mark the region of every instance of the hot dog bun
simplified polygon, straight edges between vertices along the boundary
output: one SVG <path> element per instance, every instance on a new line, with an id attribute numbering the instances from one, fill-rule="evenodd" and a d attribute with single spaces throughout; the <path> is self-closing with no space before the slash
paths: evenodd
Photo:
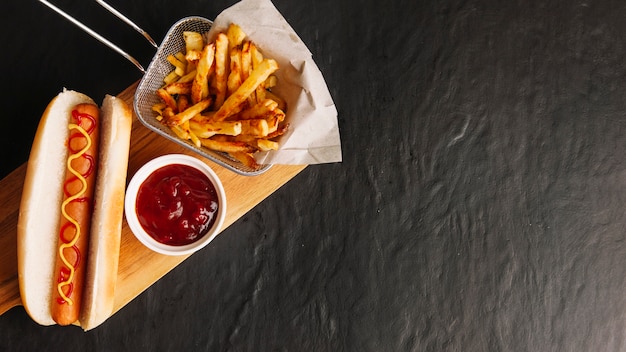
<path id="1" fill-rule="evenodd" d="M 83 103 L 95 103 L 90 97 L 72 90 L 64 90 L 50 102 L 43 114 L 35 135 L 27 167 L 19 213 L 17 235 L 18 277 L 23 306 L 34 321 L 42 325 L 52 325 L 56 323 L 51 316 L 51 302 L 55 263 L 58 245 L 60 203 L 63 197 L 62 191 L 68 154 L 67 146 L 69 117 L 74 106 Z M 100 143 L 97 176 L 87 258 L 85 258 L 86 270 L 83 301 L 80 312 L 80 320 L 75 323 L 88 330 L 102 323 L 112 312 L 119 254 L 119 250 L 132 115 L 130 108 L 122 100 L 106 95 L 101 111 Z"/>
<path id="2" fill-rule="evenodd" d="M 101 109 L 101 129 L 100 156 L 95 194 L 94 214 L 92 218 L 90 243 L 88 257 L 88 272 L 94 275 L 87 275 L 80 321 L 81 326 L 87 331 L 99 325 L 109 317 L 113 310 L 115 285 L 118 271 L 120 240 L 124 207 L 124 201 L 132 120 L 132 113 L 128 105 L 124 101 L 108 94 L 104 99 Z"/>
<path id="3" fill-rule="evenodd" d="M 94 103 L 92 99 L 85 95 L 74 91 L 64 91 L 51 101 L 44 112 L 37 129 L 29 157 L 20 206 L 17 231 L 18 274 L 21 298 L 26 310 L 33 320 L 42 325 L 51 325 L 55 323 L 50 314 L 50 299 L 57 244 L 60 206 L 62 199 L 61 185 L 65 176 L 67 154 L 66 141 L 69 135 L 67 124 L 73 106 L 82 103 Z"/>

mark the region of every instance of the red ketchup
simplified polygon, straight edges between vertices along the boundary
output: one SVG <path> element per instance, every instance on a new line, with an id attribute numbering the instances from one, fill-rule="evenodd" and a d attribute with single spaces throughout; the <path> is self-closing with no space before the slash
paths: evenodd
<path id="1" fill-rule="evenodd" d="M 139 187 L 136 203 L 136 211 L 141 225 L 145 231 L 157 241 L 163 244 L 179 246 L 189 244 L 199 239 L 206 234 L 216 220 L 219 207 L 217 193 L 215 187 L 205 174 L 195 168 L 181 164 L 174 164 L 161 167 L 152 173 Z"/>

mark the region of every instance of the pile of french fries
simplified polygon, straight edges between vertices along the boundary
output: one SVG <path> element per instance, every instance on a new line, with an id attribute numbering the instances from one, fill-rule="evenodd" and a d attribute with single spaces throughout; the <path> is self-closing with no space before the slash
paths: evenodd
<path id="1" fill-rule="evenodd" d="M 254 42 L 250 41 L 242 29 L 237 24 L 230 24 L 226 31 L 218 34 L 214 42 L 207 43 L 201 33 L 189 31 L 184 32 L 185 52 L 179 52 L 166 58 L 173 66 L 173 70 L 164 79 L 164 86 L 156 91 L 161 101 L 151 108 L 158 114 L 157 119 L 168 126 L 179 138 L 192 141 L 196 146 L 226 153 L 246 166 L 255 169 L 259 167 L 253 156 L 254 152 L 276 150 L 280 146 L 275 139 L 284 134 L 289 125 L 284 121 L 286 108 L 284 100 L 271 91 L 278 82 L 274 74 L 278 68 L 277 62 L 262 55 Z"/>

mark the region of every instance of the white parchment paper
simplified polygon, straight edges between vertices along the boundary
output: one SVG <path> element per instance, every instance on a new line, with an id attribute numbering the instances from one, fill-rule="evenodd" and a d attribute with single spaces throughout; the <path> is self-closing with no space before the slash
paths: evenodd
<path id="1" fill-rule="evenodd" d="M 275 74 L 279 81 L 273 91 L 284 99 L 287 105 L 286 120 L 290 125 L 288 132 L 281 137 L 279 150 L 257 154 L 257 161 L 266 164 L 312 164 L 340 162 L 342 158 L 341 147 L 336 108 L 324 79 L 309 50 L 285 19 L 269 0 L 244 0 L 226 9 L 215 18 L 213 26 L 207 36 L 213 42 L 218 32 L 224 32 L 230 23 L 238 24 L 264 55 L 277 61 L 280 68 Z"/>

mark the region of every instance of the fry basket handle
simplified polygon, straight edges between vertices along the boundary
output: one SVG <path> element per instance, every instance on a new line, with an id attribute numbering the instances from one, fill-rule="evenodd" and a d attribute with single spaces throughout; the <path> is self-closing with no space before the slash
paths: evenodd
<path id="1" fill-rule="evenodd" d="M 142 73 L 146 72 L 142 65 L 136 59 L 113 43 L 99 34 L 58 7 L 46 0 L 38 0 L 51 9 L 56 12 L 91 36 L 115 51 L 135 65 Z M 142 34 L 153 46 L 158 47 L 152 38 L 148 34 L 136 25 L 129 19 L 120 13 L 102 0 L 96 0 L 99 4 L 125 22 L 129 24 L 136 30 Z"/>

